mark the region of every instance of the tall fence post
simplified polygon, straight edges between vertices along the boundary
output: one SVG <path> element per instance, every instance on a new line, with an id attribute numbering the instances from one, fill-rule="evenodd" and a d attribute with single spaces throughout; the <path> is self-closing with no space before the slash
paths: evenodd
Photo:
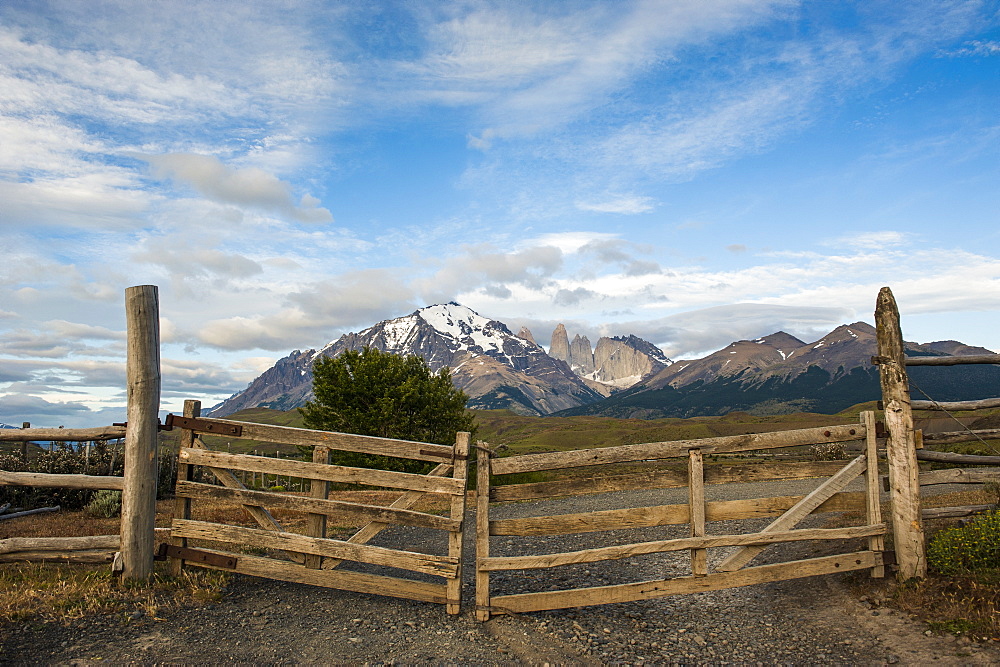
<path id="1" fill-rule="evenodd" d="M 142 285 L 126 288 L 125 301 L 127 329 L 127 427 L 125 439 L 125 460 L 121 526 L 122 577 L 129 580 L 147 580 L 152 573 L 153 565 L 155 513 L 157 482 L 158 418 L 160 395 L 160 366 L 157 286 Z"/>
<path id="2" fill-rule="evenodd" d="M 875 313 L 880 378 L 886 426 L 888 431 L 887 454 L 889 471 L 894 547 L 899 568 L 898 576 L 902 580 L 926 576 L 926 559 L 921 511 L 917 458 L 908 380 L 904 358 L 904 344 L 900 326 L 898 309 L 893 295 L 889 287 L 883 287 L 878 295 Z"/>

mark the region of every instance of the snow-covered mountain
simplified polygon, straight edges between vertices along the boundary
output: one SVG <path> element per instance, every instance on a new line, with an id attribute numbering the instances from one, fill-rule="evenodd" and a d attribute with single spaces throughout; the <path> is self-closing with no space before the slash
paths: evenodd
<path id="1" fill-rule="evenodd" d="M 599 400 L 611 392 L 576 375 L 567 364 L 550 356 L 529 338 L 516 336 L 501 322 L 487 318 L 460 304 L 448 303 L 422 308 L 406 316 L 380 322 L 358 333 L 348 333 L 318 350 L 294 351 L 251 383 L 248 387 L 213 409 L 212 416 L 224 416 L 245 408 L 263 406 L 282 410 L 300 406 L 310 398 L 312 387 L 312 364 L 319 358 L 336 356 L 345 351 L 370 347 L 395 354 L 421 356 L 433 371 L 449 366 L 455 384 L 470 397 L 469 406 L 476 408 L 510 408 L 526 414 L 545 414 Z"/>

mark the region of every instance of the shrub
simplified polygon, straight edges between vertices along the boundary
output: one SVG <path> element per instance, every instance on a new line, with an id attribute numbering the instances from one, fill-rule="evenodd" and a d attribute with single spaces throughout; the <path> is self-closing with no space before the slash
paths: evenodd
<path id="1" fill-rule="evenodd" d="M 0 470 L 11 472 L 27 472 L 61 474 L 78 474 L 122 476 L 124 472 L 124 457 L 121 447 L 97 441 L 90 449 L 89 460 L 85 452 L 60 442 L 53 450 L 33 453 L 26 462 L 19 454 L 0 454 Z M 0 505 L 8 501 L 14 506 L 27 508 L 58 505 L 66 509 L 80 509 L 86 507 L 96 492 L 92 490 L 57 487 L 0 486 Z M 175 453 L 162 448 L 159 459 L 157 487 L 157 496 L 163 498 L 172 493 L 175 480 Z"/>
<path id="2" fill-rule="evenodd" d="M 810 449 L 813 459 L 817 461 L 824 461 L 845 460 L 849 458 L 847 451 L 843 443 L 824 443 L 812 446 Z"/>
<path id="3" fill-rule="evenodd" d="M 1000 568 L 1000 511 L 989 511 L 978 516 L 965 525 L 946 528 L 936 533 L 930 541 L 927 552 L 928 566 L 943 575 L 955 575 L 975 572 L 990 569 Z"/>
<path id="4" fill-rule="evenodd" d="M 94 516 L 106 518 L 112 518 L 120 515 L 122 507 L 122 494 L 120 491 L 108 490 L 101 490 L 94 494 L 92 499 L 85 508 L 88 513 Z"/>

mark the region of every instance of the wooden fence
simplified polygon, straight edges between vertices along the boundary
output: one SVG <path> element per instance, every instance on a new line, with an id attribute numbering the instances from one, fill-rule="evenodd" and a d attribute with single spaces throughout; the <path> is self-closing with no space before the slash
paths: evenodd
<path id="1" fill-rule="evenodd" d="M 469 433 L 459 433 L 455 445 L 450 446 L 202 418 L 198 401 L 187 401 L 183 420 L 171 420 L 181 428 L 175 516 L 171 528 L 171 547 L 166 550 L 177 572 L 184 563 L 275 579 L 445 604 L 449 614 L 460 613 L 462 549 L 468 463 Z M 240 429 L 240 438 L 314 448 L 312 462 L 211 451 L 198 434 L 221 433 L 220 429 Z M 447 534 L 447 555 L 441 555 L 368 545 L 385 528 L 396 525 L 440 530 Z M 437 464 L 427 475 L 329 464 L 333 450 L 380 455 Z M 222 500 L 244 508 L 260 527 L 250 528 L 192 519 L 193 501 Z M 329 483 L 353 483 L 402 491 L 389 507 L 329 499 Z M 284 491 L 248 489 L 237 477 L 238 471 L 311 479 L 308 497 Z M 327 537 L 326 516 L 345 512 L 361 517 L 367 523 L 346 541 Z M 409 571 L 444 579 L 443 583 L 351 570 L 340 566 L 346 562 Z M 304 534 L 292 532 L 277 521 L 269 510 L 279 508 L 308 513 L 309 520 Z M 448 516 L 411 509 L 426 494 L 443 494 L 448 500 Z M 196 465 L 214 474 L 221 486 L 193 481 Z M 191 548 L 194 541 L 211 543 L 211 548 Z M 247 546 L 263 553 L 246 553 Z"/>
<path id="2" fill-rule="evenodd" d="M 780 432 L 643 444 L 587 450 L 495 458 L 488 447 L 480 447 L 477 475 L 477 563 L 476 598 L 477 618 L 487 620 L 492 612 L 513 613 L 645 599 L 867 568 L 882 576 L 883 537 L 886 531 L 880 512 L 874 414 L 865 412 L 862 423 L 851 426 L 835 426 Z M 497 595 L 491 592 L 490 573 L 503 570 L 529 570 L 624 559 L 644 554 L 690 551 L 690 576 L 596 587 Z M 491 519 L 491 503 L 627 490 L 684 487 L 688 487 L 688 503 L 506 519 Z M 538 555 L 491 556 L 490 537 L 557 535 L 688 523 L 690 537 Z M 704 467 L 704 456 L 710 455 L 860 440 L 865 441 L 865 453 L 849 462 L 794 463 L 728 467 Z M 666 459 L 686 459 L 688 469 L 683 473 L 663 471 L 645 474 L 603 475 L 565 481 L 524 483 L 494 486 L 490 476 Z M 833 474 L 807 495 L 705 502 L 705 485 L 810 477 Z M 743 568 L 769 544 L 807 540 L 840 540 L 866 537 L 869 548 L 839 555 Z M 809 513 L 834 510 L 859 510 L 865 518 L 863 525 L 842 528 L 804 529 L 795 528 Z M 779 516 L 763 530 L 747 534 L 708 534 L 708 522 L 774 516 Z M 711 571 L 708 566 L 707 550 L 722 547 L 739 547 Z M 859 475 L 866 479 L 866 492 L 846 493 L 842 490 Z"/>

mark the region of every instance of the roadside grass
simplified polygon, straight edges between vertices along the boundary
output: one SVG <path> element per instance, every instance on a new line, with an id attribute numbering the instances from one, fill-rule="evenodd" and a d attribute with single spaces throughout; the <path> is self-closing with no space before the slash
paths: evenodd
<path id="1" fill-rule="evenodd" d="M 124 617 L 137 610 L 153 618 L 163 608 L 203 604 L 219 600 L 228 577 L 223 573 L 204 570 L 185 571 L 180 577 L 169 576 L 167 563 L 156 562 L 153 576 L 147 584 L 125 582 L 111 573 L 110 564 L 22 563 L 0 563 L 0 623 L 44 621 L 62 621 L 97 614 L 121 613 Z M 83 510 L 62 510 L 56 512 L 0 522 L 0 539 L 11 537 L 62 537 L 119 534 L 120 518 L 96 517 Z M 157 502 L 156 525 L 162 527 L 168 526 L 174 505 L 172 499 Z"/>
<path id="2" fill-rule="evenodd" d="M 109 565 L 64 564 L 60 563 L 7 563 L 0 566 L 0 624 L 26 622 L 63 621 L 91 615 L 121 613 L 124 622 L 132 612 L 139 611 L 154 619 L 162 609 L 203 604 L 220 601 L 228 574 L 209 570 L 187 570 L 178 577 L 167 575 L 167 563 L 157 563 L 153 577 L 146 583 L 125 582 L 111 573 Z"/>

